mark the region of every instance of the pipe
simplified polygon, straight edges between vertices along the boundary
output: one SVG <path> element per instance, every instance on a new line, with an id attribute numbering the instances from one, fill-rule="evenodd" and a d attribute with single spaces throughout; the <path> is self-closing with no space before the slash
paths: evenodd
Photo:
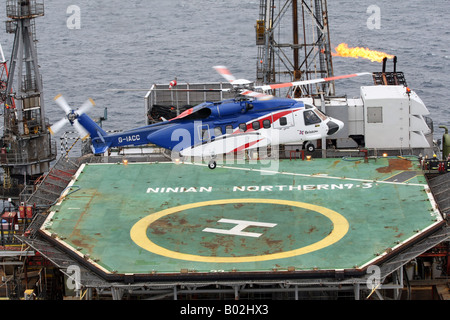
<path id="1" fill-rule="evenodd" d="M 386 75 L 386 67 L 387 57 L 385 57 L 383 58 L 382 75 L 383 83 L 384 85 L 388 85 Z"/>
<path id="2" fill-rule="evenodd" d="M 383 60 L 382 73 L 384 74 L 386 71 L 386 67 L 387 57 L 384 57 Z"/>
<path id="3" fill-rule="evenodd" d="M 445 132 L 442 139 L 442 160 L 446 160 L 447 158 L 450 154 L 450 136 L 448 132 L 448 128 L 445 126 L 442 125 L 438 127 L 445 130 Z"/>

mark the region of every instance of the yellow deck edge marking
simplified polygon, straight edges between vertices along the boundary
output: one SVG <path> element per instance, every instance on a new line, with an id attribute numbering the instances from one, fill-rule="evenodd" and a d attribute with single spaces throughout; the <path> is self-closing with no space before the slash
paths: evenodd
<path id="1" fill-rule="evenodd" d="M 225 199 L 221 200 L 214 200 L 183 205 L 163 210 L 152 214 L 138 221 L 130 230 L 130 237 L 137 245 L 146 250 L 162 256 L 176 259 L 200 262 L 227 263 L 238 263 L 263 261 L 287 258 L 301 255 L 322 249 L 337 242 L 345 236 L 349 229 L 349 223 L 342 215 L 330 209 L 311 204 L 293 201 L 274 199 Z M 224 257 L 202 256 L 171 251 L 156 244 L 149 239 L 147 235 L 147 228 L 154 222 L 163 217 L 177 212 L 207 206 L 227 204 L 233 203 L 266 203 L 291 206 L 302 208 L 318 212 L 330 219 L 334 227 L 331 233 L 323 239 L 313 244 L 297 249 L 289 251 L 265 255 L 241 257 Z"/>

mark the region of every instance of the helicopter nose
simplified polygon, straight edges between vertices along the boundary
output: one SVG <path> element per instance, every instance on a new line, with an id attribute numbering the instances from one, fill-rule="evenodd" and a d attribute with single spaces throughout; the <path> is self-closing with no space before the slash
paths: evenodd
<path id="1" fill-rule="evenodd" d="M 339 131 L 344 127 L 344 123 L 341 121 L 335 119 L 331 119 L 333 120 L 328 121 L 327 125 L 329 129 L 327 135 L 332 135 Z"/>

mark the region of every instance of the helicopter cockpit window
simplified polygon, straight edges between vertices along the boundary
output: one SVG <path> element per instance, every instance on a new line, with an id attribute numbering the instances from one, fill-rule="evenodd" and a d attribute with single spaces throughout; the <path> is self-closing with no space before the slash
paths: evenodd
<path id="1" fill-rule="evenodd" d="M 271 127 L 271 123 L 269 119 L 267 119 L 263 121 L 263 126 L 266 130 L 267 129 Z"/>
<path id="2" fill-rule="evenodd" d="M 315 111 L 322 120 L 326 120 L 327 118 L 327 117 L 324 113 L 317 109 Z"/>
<path id="3" fill-rule="evenodd" d="M 311 110 L 306 110 L 304 113 L 304 117 L 305 125 L 310 125 L 317 124 L 321 122 L 321 119 Z"/>
<path id="4" fill-rule="evenodd" d="M 287 118 L 285 117 L 281 117 L 280 120 L 280 126 L 286 126 L 287 124 Z"/>
<path id="5" fill-rule="evenodd" d="M 252 123 L 252 127 L 254 130 L 258 130 L 260 129 L 260 125 L 259 121 L 256 121 Z"/>
<path id="6" fill-rule="evenodd" d="M 239 128 L 240 132 L 246 132 L 247 130 L 247 125 L 245 123 L 241 123 L 240 125 L 239 123 Z"/>

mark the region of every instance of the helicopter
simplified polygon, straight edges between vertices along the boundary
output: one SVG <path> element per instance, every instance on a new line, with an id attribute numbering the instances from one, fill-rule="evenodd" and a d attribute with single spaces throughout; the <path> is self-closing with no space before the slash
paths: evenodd
<path id="1" fill-rule="evenodd" d="M 311 84 L 365 75 L 371 73 L 358 73 L 341 76 L 276 84 L 256 86 L 250 81 L 243 79 L 236 79 L 225 66 L 215 66 L 214 69 L 232 85 L 231 89 L 218 89 L 223 91 L 234 90 L 237 97 L 217 102 L 204 102 L 185 111 L 174 118 L 157 123 L 117 133 L 109 134 L 86 114 L 95 104 L 92 99 L 87 100 L 78 110 L 73 110 L 61 94 L 55 97 L 55 103 L 65 112 L 66 116 L 48 128 L 53 135 L 68 124 L 72 125 L 83 139 L 91 137 L 91 149 L 94 154 L 103 154 L 110 148 L 130 145 L 134 146 L 152 144 L 165 148 L 182 157 L 200 157 L 209 159 L 208 168 L 213 169 L 217 167 L 216 159 L 218 155 L 288 143 L 302 143 L 328 137 L 336 133 L 344 127 L 344 122 L 327 116 L 311 104 L 288 98 L 281 98 L 265 93 L 267 90 Z"/>

